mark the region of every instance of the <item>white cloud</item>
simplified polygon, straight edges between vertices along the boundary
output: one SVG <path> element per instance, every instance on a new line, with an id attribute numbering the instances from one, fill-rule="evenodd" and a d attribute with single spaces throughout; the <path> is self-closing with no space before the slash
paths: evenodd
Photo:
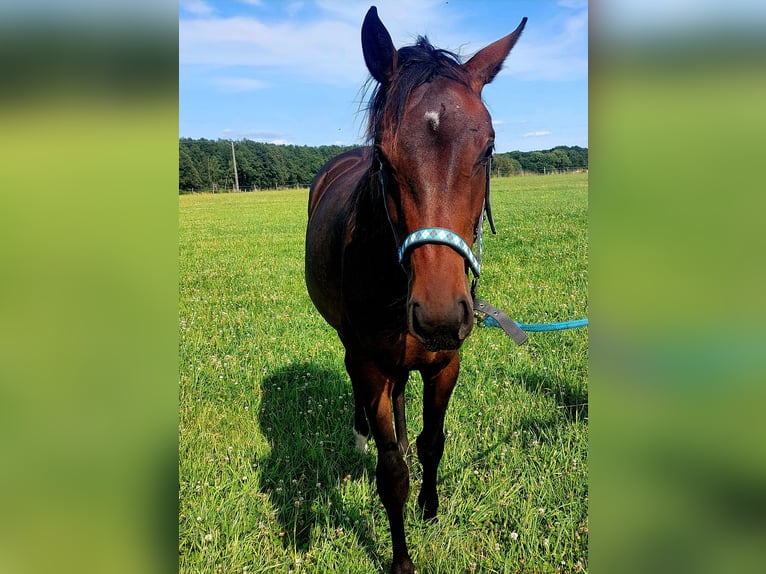
<path id="1" fill-rule="evenodd" d="M 182 0 L 182 7 L 188 12 L 194 11 L 203 17 L 181 18 L 179 24 L 179 60 L 181 65 L 209 66 L 219 68 L 238 66 L 276 68 L 291 76 L 293 81 L 359 86 L 367 77 L 361 51 L 359 26 L 369 5 L 345 0 L 318 0 L 317 5 L 321 11 L 320 17 L 304 20 L 289 17 L 290 10 L 300 10 L 300 3 L 285 6 L 285 20 L 267 21 L 253 15 L 229 17 L 216 16 L 209 4 L 199 0 Z M 560 0 L 560 16 L 549 23 L 529 26 L 507 62 L 502 74 L 512 74 L 516 79 L 554 81 L 587 79 L 587 53 L 588 19 L 587 2 L 580 0 Z M 380 9 L 379 14 L 397 46 L 412 43 L 416 33 L 428 34 L 435 45 L 459 51 L 468 55 L 489 42 L 475 38 L 466 38 L 455 22 L 447 20 L 448 11 L 441 9 L 439 0 L 408 3 L 406 10 L 394 10 L 391 5 Z"/>
<path id="2" fill-rule="evenodd" d="M 289 15 L 301 9 L 301 3 L 285 4 L 286 19 L 268 22 L 252 15 L 229 17 L 216 16 L 209 12 L 205 18 L 181 18 L 179 22 L 179 63 L 185 65 L 221 67 L 242 66 L 277 68 L 308 82 L 359 86 L 368 76 L 363 60 L 360 36 L 361 23 L 368 8 L 367 4 L 342 0 L 318 0 L 317 5 L 322 12 L 321 17 L 308 20 L 293 19 Z M 413 42 L 416 32 L 426 33 L 431 29 L 451 29 L 436 8 L 440 5 L 437 0 L 407 4 L 407 10 L 380 9 L 379 14 L 397 46 Z M 190 11 L 189 6 L 197 4 L 192 0 L 184 0 L 184 6 Z M 442 41 L 442 45 L 449 47 L 450 43 Z"/>
<path id="3" fill-rule="evenodd" d="M 364 65 L 359 51 L 353 51 L 348 47 L 359 43 L 358 27 L 336 21 L 316 21 L 308 23 L 277 22 L 268 24 L 251 17 L 222 18 L 181 20 L 179 24 L 179 59 L 181 64 L 208 65 L 219 67 L 242 66 L 261 66 L 285 68 L 312 81 L 324 81 L 330 83 L 358 83 L 366 77 Z"/>
<path id="4" fill-rule="evenodd" d="M 221 139 L 239 140 L 246 139 L 268 143 L 272 143 L 282 145 L 289 145 L 294 143 L 287 138 L 286 134 L 268 131 L 258 130 L 246 130 L 226 128 L 221 131 Z"/>
<path id="5" fill-rule="evenodd" d="M 213 7 L 204 0 L 180 0 L 179 6 L 182 10 L 194 15 L 202 17 L 211 15 L 215 11 Z"/>
<path id="6" fill-rule="evenodd" d="M 502 73 L 509 73 L 524 80 L 565 81 L 586 79 L 588 72 L 588 13 L 586 8 L 553 23 L 557 26 L 554 33 L 536 33 L 528 27 L 519 42 L 514 48 L 511 57 L 506 61 L 506 65 Z"/>
<path id="7" fill-rule="evenodd" d="M 533 137 L 542 137 L 550 135 L 552 135 L 552 132 L 543 130 L 538 130 L 540 131 L 534 131 L 528 132 L 524 134 L 523 135 L 524 138 Z"/>

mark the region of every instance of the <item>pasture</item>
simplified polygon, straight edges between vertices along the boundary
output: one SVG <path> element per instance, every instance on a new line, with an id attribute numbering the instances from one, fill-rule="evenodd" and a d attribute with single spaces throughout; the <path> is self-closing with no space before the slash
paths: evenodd
<path id="1" fill-rule="evenodd" d="M 339 340 L 311 304 L 302 278 L 307 189 L 239 194 L 179 195 L 179 510 L 179 565 L 181 573 L 331 572 L 366 573 L 388 570 L 391 544 L 386 514 L 375 490 L 375 445 L 366 456 L 353 449 L 353 399 Z M 415 500 L 421 467 L 414 457 L 406 522 L 411 554 L 418 572 L 587 572 L 588 528 L 587 443 L 588 431 L 587 379 L 588 329 L 531 334 L 525 346 L 517 347 L 500 329 L 476 327 L 463 347 L 461 374 L 445 420 L 446 446 L 439 472 L 440 506 L 437 523 L 423 523 Z M 492 179 L 492 201 L 499 235 L 493 236 L 485 223 L 484 256 L 478 294 L 522 323 L 553 322 L 588 316 L 587 174 Z M 407 415 L 411 442 L 422 427 L 420 375 L 412 374 L 407 389 Z"/>

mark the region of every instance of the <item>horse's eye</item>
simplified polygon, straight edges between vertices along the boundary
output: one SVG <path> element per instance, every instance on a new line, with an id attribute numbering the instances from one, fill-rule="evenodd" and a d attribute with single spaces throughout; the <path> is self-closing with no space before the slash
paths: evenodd
<path id="1" fill-rule="evenodd" d="M 481 159 L 481 163 L 485 164 L 489 161 L 493 154 L 494 150 L 494 142 L 491 142 L 487 147 L 484 152 Z"/>

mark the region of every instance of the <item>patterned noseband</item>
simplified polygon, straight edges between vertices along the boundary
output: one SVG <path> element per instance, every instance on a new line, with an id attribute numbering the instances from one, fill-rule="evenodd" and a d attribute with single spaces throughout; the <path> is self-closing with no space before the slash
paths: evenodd
<path id="1" fill-rule="evenodd" d="M 429 227 L 416 230 L 407 236 L 402 243 L 398 251 L 399 262 L 401 263 L 409 250 L 423 244 L 441 244 L 449 246 L 462 256 L 467 262 L 475 277 L 480 276 L 480 262 L 474 254 L 468 244 L 456 233 L 447 229 L 436 227 Z"/>

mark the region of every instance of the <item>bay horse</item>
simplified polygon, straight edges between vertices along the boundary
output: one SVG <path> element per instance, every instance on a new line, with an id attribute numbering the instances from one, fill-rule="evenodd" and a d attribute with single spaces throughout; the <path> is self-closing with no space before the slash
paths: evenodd
<path id="1" fill-rule="evenodd" d="M 361 32 L 364 61 L 376 85 L 369 104 L 368 133 L 371 145 L 349 151 L 330 160 L 318 173 L 310 186 L 305 254 L 305 278 L 309 295 L 321 315 L 336 330 L 345 350 L 345 365 L 352 383 L 355 407 L 354 424 L 358 447 L 366 451 L 370 430 L 377 446 L 376 486 L 390 524 L 393 552 L 392 573 L 412 573 L 414 569 L 406 544 L 403 513 L 409 490 L 409 447 L 405 418 L 405 387 L 410 371 L 419 370 L 423 381 L 423 428 L 415 443 L 423 474 L 418 501 L 426 521 L 435 517 L 438 508 L 437 469 L 444 451 L 444 416 L 459 374 L 459 348 L 473 328 L 474 318 L 469 269 L 478 277 L 479 266 L 472 250 L 484 216 L 489 161 L 494 147 L 492 120 L 481 98 L 482 87 L 493 80 L 524 28 L 526 17 L 512 33 L 481 49 L 464 64 L 453 53 L 434 47 L 421 36 L 415 45 L 396 49 L 374 6 L 366 13 Z"/>

